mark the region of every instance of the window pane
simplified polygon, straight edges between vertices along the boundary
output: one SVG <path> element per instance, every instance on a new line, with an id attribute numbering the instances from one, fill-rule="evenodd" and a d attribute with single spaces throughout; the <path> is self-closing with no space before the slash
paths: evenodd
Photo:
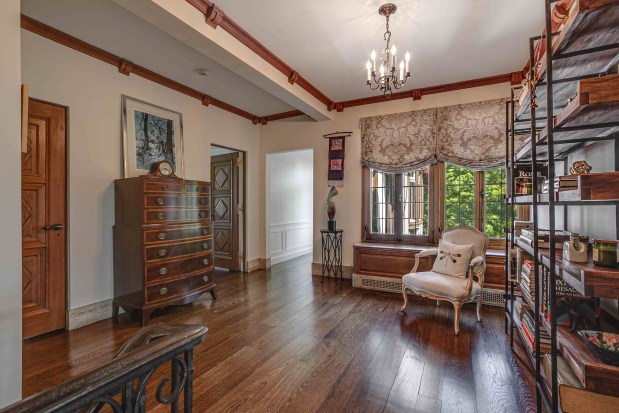
<path id="1" fill-rule="evenodd" d="M 465 168 L 461 168 L 450 164 L 446 164 L 445 175 L 445 225 L 446 229 L 456 226 L 462 225 L 475 226 L 475 172 Z"/>
<path id="2" fill-rule="evenodd" d="M 370 232 L 376 234 L 394 234 L 395 230 L 394 220 L 395 192 L 395 175 L 392 173 L 386 173 L 371 169 L 370 172 L 370 190 L 371 192 L 370 197 L 371 201 L 370 208 Z"/>
<path id="3" fill-rule="evenodd" d="M 402 174 L 402 230 L 404 235 L 429 235 L 429 167 L 412 171 Z"/>
<path id="4" fill-rule="evenodd" d="M 496 169 L 485 171 L 484 222 L 485 232 L 492 238 L 500 238 L 504 236 L 505 216 L 505 199 L 504 201 L 506 179 L 504 167 Z"/>

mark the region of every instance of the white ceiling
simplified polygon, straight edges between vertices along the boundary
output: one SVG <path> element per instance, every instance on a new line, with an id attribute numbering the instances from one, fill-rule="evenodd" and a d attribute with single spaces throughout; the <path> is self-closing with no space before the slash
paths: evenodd
<path id="1" fill-rule="evenodd" d="M 528 38 L 541 32 L 543 25 L 543 0 L 397 0 L 398 11 L 391 18 L 392 41 L 401 53 L 408 49 L 412 54 L 411 67 L 412 76 L 403 89 L 407 90 L 491 76 L 521 70 L 528 58 Z M 376 12 L 384 0 L 217 0 L 217 5 L 252 35 L 335 102 L 381 94 L 365 86 L 365 63 L 372 49 L 380 50 L 383 46 L 384 18 Z M 94 45 L 256 115 L 262 116 L 293 110 L 292 106 L 270 92 L 260 83 L 236 73 L 110 0 L 22 0 L 22 13 Z M 198 76 L 197 68 L 207 68 L 209 76 Z"/>
<path id="2" fill-rule="evenodd" d="M 399 9 L 391 18 L 392 40 L 400 51 L 408 50 L 412 53 L 411 76 L 404 90 L 455 82 L 508 73 L 522 69 L 528 58 L 528 38 L 541 32 L 544 22 L 544 0 L 394 0 Z M 384 0 L 216 0 L 217 5 L 252 35 L 334 101 L 340 101 L 369 96 L 380 92 L 371 92 L 365 84 L 365 63 L 372 49 L 382 50 L 385 19 L 376 12 Z"/>
<path id="3" fill-rule="evenodd" d="M 21 0 L 21 13 L 80 39 L 186 85 L 258 116 L 263 116 L 293 110 L 291 106 L 176 39 L 109 0 Z M 196 73 L 197 68 L 207 68 L 209 76 L 201 76 Z"/>

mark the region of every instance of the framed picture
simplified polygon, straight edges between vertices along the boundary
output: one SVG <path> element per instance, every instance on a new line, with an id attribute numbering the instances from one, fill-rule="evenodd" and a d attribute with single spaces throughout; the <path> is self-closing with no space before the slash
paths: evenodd
<path id="1" fill-rule="evenodd" d="M 330 142 L 330 150 L 333 151 L 339 151 L 343 149 L 343 139 L 341 138 L 332 138 Z"/>
<path id="2" fill-rule="evenodd" d="M 153 164 L 165 160 L 171 164 L 176 175 L 180 178 L 184 178 L 183 147 L 182 114 L 177 112 L 154 105 L 123 95 L 122 100 L 122 123 L 124 167 L 124 178 L 135 177 L 149 173 Z"/>

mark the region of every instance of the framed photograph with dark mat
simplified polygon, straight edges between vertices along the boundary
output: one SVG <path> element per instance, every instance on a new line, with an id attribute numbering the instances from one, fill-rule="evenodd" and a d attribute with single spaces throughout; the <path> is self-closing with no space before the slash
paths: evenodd
<path id="1" fill-rule="evenodd" d="M 182 114 L 181 113 L 123 95 L 122 100 L 122 120 L 124 171 L 124 178 L 144 175 L 150 172 L 154 164 L 163 161 L 169 162 L 175 174 L 180 178 L 184 178 Z"/>

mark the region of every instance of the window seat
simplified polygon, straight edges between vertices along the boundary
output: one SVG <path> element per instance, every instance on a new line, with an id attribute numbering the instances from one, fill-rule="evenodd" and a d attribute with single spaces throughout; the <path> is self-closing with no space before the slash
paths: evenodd
<path id="1" fill-rule="evenodd" d="M 437 245 L 423 245 L 392 243 L 362 242 L 353 245 L 354 253 L 354 273 L 364 275 L 399 279 L 413 268 L 416 254 L 422 251 L 437 248 Z M 493 249 L 487 251 L 486 257 L 487 267 L 484 284 L 484 288 L 499 289 L 504 288 L 504 250 Z M 433 257 L 424 257 L 420 259 L 419 271 L 429 270 L 432 266 Z"/>

